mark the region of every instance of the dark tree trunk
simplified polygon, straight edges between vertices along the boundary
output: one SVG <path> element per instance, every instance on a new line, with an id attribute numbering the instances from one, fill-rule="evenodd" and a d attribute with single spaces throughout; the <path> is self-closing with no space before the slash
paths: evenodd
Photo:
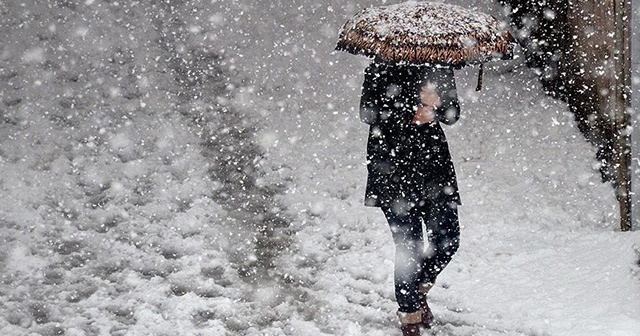
<path id="1" fill-rule="evenodd" d="M 625 107 L 629 106 L 630 99 L 628 78 L 630 73 L 629 64 L 630 59 L 628 36 L 629 30 L 630 4 L 629 0 L 543 0 L 539 1 L 517 0 L 500 0 L 503 4 L 512 7 L 511 18 L 518 31 L 517 35 L 525 50 L 526 61 L 530 67 L 538 68 L 541 80 L 548 94 L 567 101 L 574 114 L 580 130 L 591 143 L 598 147 L 597 155 L 603 180 L 611 182 L 615 186 L 623 217 L 629 217 L 630 210 L 629 192 L 630 188 L 629 170 L 630 152 L 629 137 L 626 133 L 629 120 Z"/>

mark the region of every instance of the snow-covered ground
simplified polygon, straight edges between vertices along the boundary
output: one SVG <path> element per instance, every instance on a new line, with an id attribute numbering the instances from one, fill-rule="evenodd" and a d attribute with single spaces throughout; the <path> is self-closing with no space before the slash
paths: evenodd
<path id="1" fill-rule="evenodd" d="M 381 211 L 362 206 L 366 168 L 363 161 L 367 128 L 357 120 L 358 96 L 366 59 L 332 51 L 339 25 L 353 12 L 376 1 L 181 1 L 117 2 L 104 0 L 31 2 L 0 1 L 0 115 L 0 335 L 397 335 L 392 279 L 393 246 Z M 463 118 L 446 130 L 458 175 L 463 203 L 461 248 L 431 294 L 437 324 L 431 335 L 640 335 L 640 231 L 621 233 L 617 230 L 617 208 L 611 187 L 600 183 L 593 149 L 577 131 L 566 105 L 546 97 L 532 72 L 517 60 L 486 69 L 484 91 L 474 92 L 476 68 L 457 71 Z M 449 1 L 500 15 L 500 8 L 487 0 Z M 287 230 L 295 233 L 289 241 L 276 239 Z M 279 224 L 274 233 L 260 226 Z M 276 268 L 260 268 L 260 263 L 276 264 Z"/>

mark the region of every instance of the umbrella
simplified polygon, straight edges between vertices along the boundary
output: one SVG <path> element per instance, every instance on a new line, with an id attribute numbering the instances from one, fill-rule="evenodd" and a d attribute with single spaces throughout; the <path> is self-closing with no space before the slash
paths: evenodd
<path id="1" fill-rule="evenodd" d="M 473 11 L 454 5 L 441 3 L 410 1 L 393 5 L 366 8 L 347 21 L 341 29 L 336 49 L 372 57 L 383 62 L 421 64 L 439 65 L 457 68 L 471 64 L 478 64 L 497 59 L 509 59 L 513 57 L 514 37 L 494 17 L 477 11 Z M 482 66 L 478 83 L 481 86 Z"/>

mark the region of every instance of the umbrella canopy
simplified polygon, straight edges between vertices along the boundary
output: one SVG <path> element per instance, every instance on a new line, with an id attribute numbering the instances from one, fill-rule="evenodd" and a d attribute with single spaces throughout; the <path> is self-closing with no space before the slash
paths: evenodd
<path id="1" fill-rule="evenodd" d="M 513 54 L 514 38 L 494 17 L 480 12 L 468 10 L 459 6 L 442 3 L 408 1 L 404 3 L 386 6 L 366 8 L 347 21 L 341 29 L 336 49 L 372 57 L 385 62 L 405 62 L 409 63 L 443 65 L 455 67 L 485 62 L 495 59 L 510 59 Z"/>

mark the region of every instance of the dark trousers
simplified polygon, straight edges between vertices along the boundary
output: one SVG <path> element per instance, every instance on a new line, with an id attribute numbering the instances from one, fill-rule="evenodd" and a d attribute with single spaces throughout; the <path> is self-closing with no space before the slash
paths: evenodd
<path id="1" fill-rule="evenodd" d="M 399 211 L 395 211 L 391 208 L 382 208 L 390 226 L 396 249 L 394 278 L 395 282 L 395 293 L 400 312 L 415 312 L 420 308 L 420 297 L 418 289 L 421 283 L 435 283 L 436 278 L 451 260 L 459 246 L 459 239 L 460 233 L 457 208 L 456 204 L 432 202 L 420 207 L 414 207 L 409 210 L 405 208 Z M 427 230 L 429 244 L 424 245 L 423 222 Z"/>

